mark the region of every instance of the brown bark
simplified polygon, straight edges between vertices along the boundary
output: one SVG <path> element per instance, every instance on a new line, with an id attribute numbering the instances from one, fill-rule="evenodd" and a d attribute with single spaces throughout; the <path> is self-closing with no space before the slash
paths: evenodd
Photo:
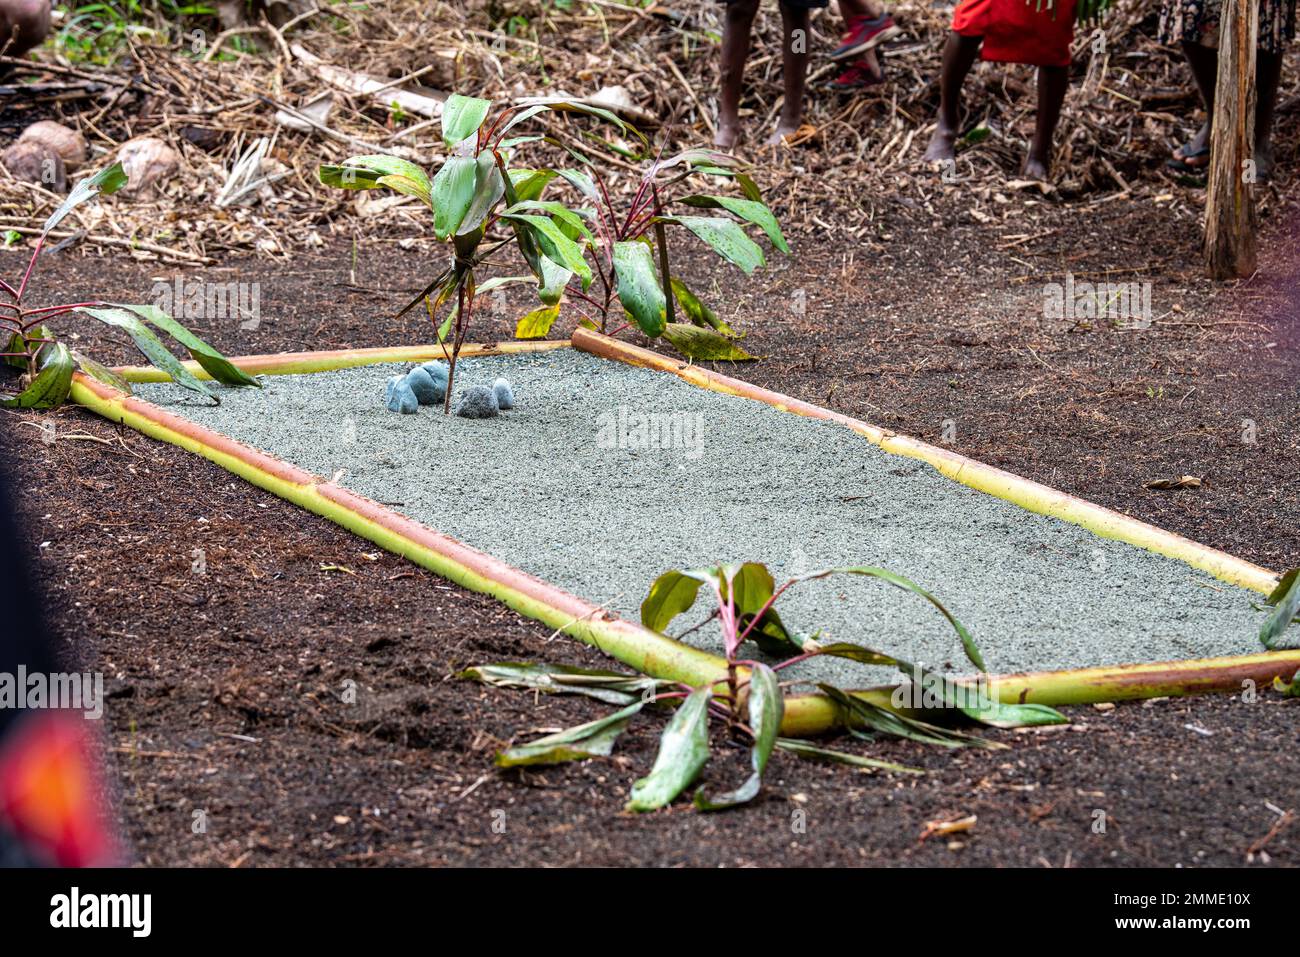
<path id="1" fill-rule="evenodd" d="M 1208 272 L 1214 280 L 1249 276 L 1255 271 L 1257 258 L 1255 205 L 1253 196 L 1254 170 L 1255 61 L 1258 30 L 1258 5 L 1256 0 L 1223 0 L 1216 91 L 1212 123 L 1211 146 L 1212 155 L 1207 190 L 1204 251 Z"/>

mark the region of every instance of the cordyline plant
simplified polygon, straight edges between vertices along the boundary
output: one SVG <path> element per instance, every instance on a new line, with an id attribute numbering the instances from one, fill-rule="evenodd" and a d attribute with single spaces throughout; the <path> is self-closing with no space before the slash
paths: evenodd
<path id="1" fill-rule="evenodd" d="M 80 181 L 45 222 L 25 271 L 16 284 L 0 278 L 0 329 L 8 333 L 6 349 L 0 355 L 9 365 L 23 369 L 20 392 L 0 397 L 0 407 L 40 409 L 59 405 L 68 397 L 74 368 L 129 394 L 130 385 L 106 367 L 60 343 L 46 323 L 77 311 L 126 332 L 151 364 L 168 374 L 177 384 L 220 402 L 218 397 L 196 378 L 166 347 L 149 326 L 155 327 L 178 341 L 213 379 L 232 386 L 260 386 L 259 382 L 235 367 L 222 355 L 156 306 L 116 304 L 102 301 L 89 301 L 28 308 L 25 299 L 28 285 L 50 231 L 75 208 L 101 194 L 112 194 L 128 181 L 120 162 Z"/>
<path id="2" fill-rule="evenodd" d="M 398 315 L 424 303 L 450 367 L 445 411 L 449 411 L 456 361 L 472 320 L 477 296 L 509 283 L 535 283 L 541 305 L 519 319 L 515 336 L 526 339 L 546 337 L 568 301 L 587 327 L 616 334 L 633 324 L 650 338 L 662 337 L 691 358 L 740 360 L 753 358 L 736 344 L 737 335 L 672 272 L 668 229 L 675 226 L 689 231 L 748 275 L 766 262 L 761 248 L 744 230 L 747 225 L 759 226 L 776 248 L 788 253 L 786 241 L 754 182 L 729 155 L 707 150 L 689 150 L 670 157 L 640 155 L 647 166 L 629 203 L 621 206 L 613 199 L 607 182 L 592 160 L 548 133 L 510 137 L 515 128 L 548 112 L 574 112 L 596 117 L 648 146 L 645 136 L 608 110 L 563 99 L 541 99 L 506 108 L 492 118 L 489 100 L 452 94 L 443 106 L 442 137 L 449 154 L 432 179 L 416 164 L 388 155 L 363 155 L 318 168 L 323 184 L 350 190 L 388 188 L 416 198 L 432 211 L 434 237 L 450 246 L 451 262 Z M 512 167 L 512 159 L 519 146 L 541 141 L 565 151 L 578 164 L 574 168 Z M 515 242 L 531 273 L 524 276 L 495 276 L 479 282 L 477 273 L 496 252 Z M 687 178 L 701 174 L 732 178 L 744 196 L 669 193 Z M 572 189 L 583 204 L 576 207 L 542 196 L 553 180 Z M 673 213 L 673 205 L 716 212 L 707 216 Z M 678 305 L 689 322 L 676 322 Z"/>
<path id="3" fill-rule="evenodd" d="M 938 610 L 955 630 L 970 661 L 983 673 L 984 661 L 969 631 L 931 594 L 907 578 L 874 566 L 834 568 L 796 577 L 777 587 L 770 571 L 758 562 L 663 573 L 653 584 L 640 609 L 644 627 L 662 633 L 675 618 L 694 606 L 701 588 L 707 588 L 715 606 L 708 619 L 718 623 L 727 665 L 726 683 L 693 688 L 662 680 L 607 671 L 510 662 L 467 669 L 458 676 L 497 686 L 586 695 L 622 707 L 612 715 L 500 752 L 495 762 L 501 767 L 548 764 L 609 755 L 619 734 L 648 703 L 673 702 L 678 704 L 662 735 L 659 751 L 650 773 L 633 784 L 628 810 L 647 811 L 668 805 L 694 782 L 710 756 L 709 725 L 716 721 L 729 735 L 751 742 L 750 775 L 739 787 L 719 795 L 700 788 L 694 794 L 695 807 L 708 812 L 749 803 L 760 791 L 763 772 L 775 747 L 804 757 L 906 773 L 921 771 L 778 736 L 784 713 L 784 689 L 803 682 L 780 680 L 782 670 L 819 656 L 834 656 L 867 665 L 898 667 L 911 681 L 899 689 L 906 709 L 934 708 L 980 724 L 999 728 L 1064 723 L 1066 718 L 1051 708 L 1032 704 L 1005 704 L 990 696 L 981 681 L 961 682 L 898 657 L 848 642 L 822 643 L 788 629 L 774 607 L 782 595 L 797 584 L 836 575 L 868 576 L 921 597 Z M 834 703 L 851 735 L 866 739 L 887 735 L 944 747 L 1002 747 L 957 728 L 942 726 L 873 704 L 827 682 L 815 686 Z M 751 642 L 775 664 L 741 657 L 742 647 Z"/>

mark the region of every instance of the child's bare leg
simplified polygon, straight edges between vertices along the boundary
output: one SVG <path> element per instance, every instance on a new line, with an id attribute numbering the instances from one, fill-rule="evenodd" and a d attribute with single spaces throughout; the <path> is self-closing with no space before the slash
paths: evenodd
<path id="1" fill-rule="evenodd" d="M 1038 69 L 1038 99 L 1034 138 L 1024 165 L 1024 174 L 1030 178 L 1047 180 L 1050 168 L 1053 137 L 1068 86 L 1069 69 L 1062 66 L 1043 66 Z"/>
<path id="2" fill-rule="evenodd" d="M 739 104 L 743 87 L 743 72 L 750 46 L 752 24 L 759 6 L 759 0 L 730 0 L 726 8 L 721 56 L 721 91 L 718 128 L 714 138 L 714 144 L 726 150 L 734 147 L 739 133 Z"/>
<path id="3" fill-rule="evenodd" d="M 779 144 L 784 137 L 794 134 L 802 124 L 804 96 L 808 66 L 809 12 L 807 8 L 795 8 L 782 3 L 781 8 L 784 31 L 782 54 L 784 94 L 782 108 L 777 127 L 768 141 L 769 145 Z"/>
<path id="4" fill-rule="evenodd" d="M 955 145 L 960 127 L 961 97 L 962 86 L 979 53 L 983 38 L 966 36 L 950 31 L 944 47 L 940 85 L 941 99 L 936 128 L 924 156 L 925 162 L 955 160 Z"/>

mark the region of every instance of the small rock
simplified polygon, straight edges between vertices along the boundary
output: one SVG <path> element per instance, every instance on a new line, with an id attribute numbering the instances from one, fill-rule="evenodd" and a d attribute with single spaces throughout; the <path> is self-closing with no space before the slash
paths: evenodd
<path id="1" fill-rule="evenodd" d="M 446 393 L 446 381 L 435 380 L 424 367 L 416 367 L 407 374 L 404 381 L 413 391 L 420 405 L 432 405 L 444 400 Z"/>
<path id="2" fill-rule="evenodd" d="M 119 148 L 118 157 L 129 180 L 123 191 L 140 196 L 146 196 L 157 192 L 180 168 L 180 156 L 164 141 L 155 137 L 144 136 L 129 140 Z"/>
<path id="3" fill-rule="evenodd" d="M 403 377 L 393 377 L 388 386 L 386 394 L 386 406 L 389 411 L 405 414 L 413 414 L 418 411 L 419 403 L 414 393 Z"/>
<path id="4" fill-rule="evenodd" d="M 0 160 L 13 177 L 21 181 L 38 184 L 49 190 L 60 193 L 67 192 L 66 166 L 58 152 L 46 144 L 34 141 L 24 141 L 20 139 L 5 150 Z"/>
<path id="5" fill-rule="evenodd" d="M 436 360 L 432 360 L 422 364 L 421 368 L 425 370 L 433 379 L 436 382 L 441 383 L 445 390 L 449 377 L 449 370 L 447 364 L 441 361 Z"/>
<path id="6" fill-rule="evenodd" d="M 484 386 L 472 386 L 461 393 L 455 409 L 455 414 L 462 417 L 478 419 L 496 417 L 500 411 L 495 391 L 491 388 Z"/>
<path id="7" fill-rule="evenodd" d="M 26 128 L 18 138 L 18 142 L 34 142 L 50 148 L 61 157 L 68 171 L 74 171 L 84 163 L 88 156 L 88 145 L 82 133 L 54 121 L 44 120 L 32 124 Z"/>
<path id="8" fill-rule="evenodd" d="M 499 408 L 504 411 L 513 409 L 515 404 L 514 396 L 511 385 L 507 379 L 503 378 L 497 378 L 494 382 L 492 388 L 495 394 Z"/>

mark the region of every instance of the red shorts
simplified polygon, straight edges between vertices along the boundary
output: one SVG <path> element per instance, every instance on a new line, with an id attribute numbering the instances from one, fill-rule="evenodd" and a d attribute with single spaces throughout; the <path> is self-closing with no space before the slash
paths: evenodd
<path id="1" fill-rule="evenodd" d="M 961 0 L 954 11 L 952 29 L 960 35 L 968 37 L 984 37 L 980 58 L 988 61 L 1020 63 L 1041 66 L 1069 66 L 1076 0 L 1055 0 L 1052 9 L 1037 9 L 1037 0 Z"/>

